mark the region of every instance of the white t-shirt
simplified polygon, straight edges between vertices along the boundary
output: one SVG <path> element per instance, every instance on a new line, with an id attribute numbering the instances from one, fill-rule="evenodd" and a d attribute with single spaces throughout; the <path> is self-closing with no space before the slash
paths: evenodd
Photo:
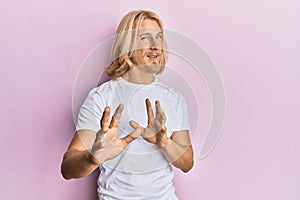
<path id="1" fill-rule="evenodd" d="M 186 102 L 183 97 L 175 90 L 161 83 L 157 80 L 147 85 L 131 83 L 119 77 L 116 81 L 111 80 L 104 83 L 100 86 L 91 90 L 81 108 L 78 117 L 78 122 L 75 130 L 86 129 L 96 131 L 100 129 L 100 120 L 105 106 L 110 106 L 112 115 L 120 103 L 124 104 L 124 109 L 119 124 L 119 137 L 123 137 L 129 134 L 133 129 L 129 124 L 129 120 L 134 120 L 144 127 L 147 127 L 147 115 L 145 103 L 146 97 L 150 100 L 152 104 L 154 115 L 155 113 L 155 101 L 159 100 L 163 111 L 165 112 L 167 118 L 166 123 L 168 138 L 174 131 L 185 130 L 189 130 L 188 114 Z M 173 173 L 171 165 L 161 152 L 157 146 L 148 142 L 141 137 L 139 137 L 128 145 L 124 151 L 114 159 L 106 161 L 99 166 L 101 172 L 98 181 L 98 186 L 99 199 L 104 200 L 143 200 L 176 200 L 175 190 L 172 182 L 173 178 Z"/>

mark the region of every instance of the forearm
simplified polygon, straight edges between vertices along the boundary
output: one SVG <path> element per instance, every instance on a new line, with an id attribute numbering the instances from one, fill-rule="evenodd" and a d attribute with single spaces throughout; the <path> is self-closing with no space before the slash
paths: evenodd
<path id="1" fill-rule="evenodd" d="M 64 178 L 68 180 L 72 178 L 79 178 L 84 177 L 88 175 L 94 171 L 100 164 L 89 152 L 88 150 L 83 151 L 75 150 L 71 150 L 67 152 L 66 151 L 61 167 L 61 172 Z"/>
<path id="2" fill-rule="evenodd" d="M 193 166 L 194 163 L 193 158 L 193 150 L 191 146 L 192 145 L 180 145 L 176 143 L 176 142 L 169 138 L 167 139 L 169 140 L 166 145 L 161 148 L 162 151 L 166 158 L 176 167 L 180 169 L 184 172 L 188 172 Z"/>

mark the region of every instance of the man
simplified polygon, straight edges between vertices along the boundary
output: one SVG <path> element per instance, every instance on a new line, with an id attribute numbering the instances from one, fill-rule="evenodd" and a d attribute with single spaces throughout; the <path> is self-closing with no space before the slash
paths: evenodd
<path id="1" fill-rule="evenodd" d="M 67 151 L 64 156 L 61 168 L 63 176 L 67 179 L 85 177 L 99 167 L 100 171 L 98 182 L 99 199 L 107 200 L 111 199 L 116 200 L 139 199 L 176 200 L 175 190 L 172 183 L 173 177 L 172 165 L 180 169 L 184 172 L 188 172 L 193 167 L 193 151 L 190 140 L 187 108 L 184 98 L 176 91 L 161 83 L 156 79 L 156 75 L 162 72 L 165 66 L 167 55 L 162 23 L 159 17 L 151 11 L 138 10 L 131 12 L 124 16 L 118 28 L 112 51 L 112 63 L 105 69 L 112 80 L 104 83 L 100 86 L 91 90 L 80 110 L 75 134 Z M 116 110 L 111 118 L 110 115 L 112 110 Z M 155 107 L 151 106 L 155 101 Z"/>

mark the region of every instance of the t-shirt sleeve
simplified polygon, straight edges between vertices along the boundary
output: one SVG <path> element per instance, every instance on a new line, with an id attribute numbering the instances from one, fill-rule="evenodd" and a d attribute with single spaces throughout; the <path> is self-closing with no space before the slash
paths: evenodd
<path id="1" fill-rule="evenodd" d="M 179 108 L 178 113 L 180 117 L 180 120 L 178 130 L 188 130 L 190 129 L 189 118 L 188 111 L 188 107 L 186 102 L 183 96 L 181 94 L 179 97 Z"/>
<path id="2" fill-rule="evenodd" d="M 93 88 L 89 93 L 81 107 L 78 115 L 78 119 L 76 127 L 76 131 L 85 129 L 95 131 L 97 132 L 100 128 L 100 119 L 102 115 L 103 109 L 101 97 L 97 92 L 97 88 Z"/>

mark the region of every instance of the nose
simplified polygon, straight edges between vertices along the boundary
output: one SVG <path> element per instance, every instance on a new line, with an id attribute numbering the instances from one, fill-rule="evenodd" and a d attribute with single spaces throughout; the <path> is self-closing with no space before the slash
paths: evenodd
<path id="1" fill-rule="evenodd" d="M 153 50 L 158 50 L 160 45 L 160 42 L 157 40 L 153 38 L 151 42 L 150 49 Z"/>
<path id="2" fill-rule="evenodd" d="M 151 46 L 150 49 L 153 50 L 158 50 L 158 48 L 154 46 Z"/>

